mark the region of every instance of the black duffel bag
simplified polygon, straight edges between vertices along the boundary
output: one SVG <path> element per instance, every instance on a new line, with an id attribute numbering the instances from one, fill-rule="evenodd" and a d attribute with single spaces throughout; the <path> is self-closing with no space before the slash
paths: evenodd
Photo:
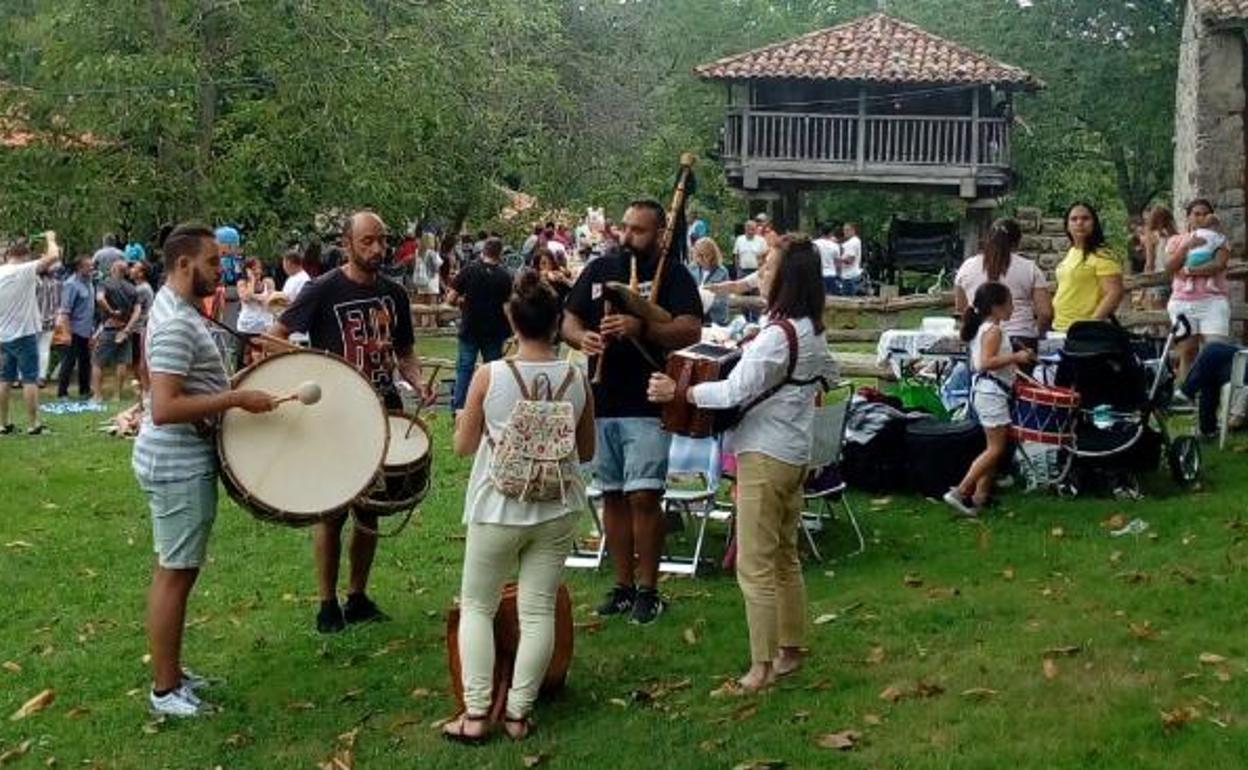
<path id="1" fill-rule="evenodd" d="M 939 498 L 961 482 L 973 461 L 987 447 L 983 428 L 975 421 L 944 422 L 933 419 L 911 422 L 906 428 L 905 437 L 906 470 L 911 488 L 926 496 Z"/>

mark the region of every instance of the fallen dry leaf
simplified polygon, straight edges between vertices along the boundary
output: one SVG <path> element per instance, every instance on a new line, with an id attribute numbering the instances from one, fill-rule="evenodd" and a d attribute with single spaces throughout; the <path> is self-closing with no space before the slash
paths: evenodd
<path id="1" fill-rule="evenodd" d="M 601 631 L 604 626 L 604 621 L 600 619 L 595 619 L 574 624 L 574 629 L 579 632 L 583 632 L 591 635 Z"/>
<path id="2" fill-rule="evenodd" d="M 797 711 L 791 716 L 789 721 L 792 723 L 803 723 L 808 720 L 811 715 L 811 713 L 807 711 Z"/>
<path id="3" fill-rule="evenodd" d="M 722 738 L 718 738 L 714 739 L 709 739 L 704 741 L 699 744 L 699 749 L 704 752 L 709 753 L 713 753 L 717 751 L 726 744 L 726 739 Z"/>
<path id="4" fill-rule="evenodd" d="M 316 705 L 310 701 L 296 701 L 286 705 L 287 710 L 296 711 L 308 711 L 316 709 Z"/>
<path id="5" fill-rule="evenodd" d="M 892 503 L 892 497 L 884 497 L 882 498 L 877 498 L 870 501 L 870 505 L 873 507 L 886 507 Z"/>
<path id="6" fill-rule="evenodd" d="M 1206 652 L 1200 654 L 1198 659 L 1201 664 L 1210 665 L 1218 665 L 1226 663 L 1227 659 L 1223 656 L 1215 653 Z"/>
<path id="7" fill-rule="evenodd" d="M 693 627 L 686 627 L 683 632 L 683 638 L 686 644 L 693 646 L 698 643 L 698 637 Z"/>
<path id="8" fill-rule="evenodd" d="M 894 685 L 890 685 L 883 690 L 879 695 L 880 699 L 891 703 L 895 703 L 905 697 L 905 693 L 903 689 Z"/>
<path id="9" fill-rule="evenodd" d="M 544 763 L 549 757 L 549 755 L 545 753 L 540 753 L 536 754 L 522 756 L 522 763 L 525 768 L 534 768 Z"/>
<path id="10" fill-rule="evenodd" d="M 1224 666 L 1219 666 L 1214 673 L 1215 678 L 1220 682 L 1231 682 L 1232 676 L 1228 668 Z"/>
<path id="11" fill-rule="evenodd" d="M 34 547 L 31 543 L 20 540 L 12 541 L 5 544 L 5 548 L 16 549 L 30 549 Z"/>
<path id="12" fill-rule="evenodd" d="M 960 595 L 960 589 L 953 587 L 930 587 L 927 592 L 928 597 L 933 599 L 952 598 Z"/>
<path id="13" fill-rule="evenodd" d="M 883 722 L 882 718 L 878 715 L 873 713 L 867 713 L 863 715 L 863 723 L 870 726 L 880 726 Z"/>
<path id="14" fill-rule="evenodd" d="M 251 734 L 244 732 L 238 732 L 227 736 L 223 741 L 223 745 L 229 748 L 238 749 L 250 745 L 254 739 Z"/>
<path id="15" fill-rule="evenodd" d="M 0 665 L 5 671 L 16 674 L 22 672 L 22 667 L 17 663 L 13 661 L 6 661 Z"/>
<path id="16" fill-rule="evenodd" d="M 361 688 L 354 688 L 347 691 L 340 696 L 339 701 L 340 703 L 344 703 L 356 700 L 363 694 L 364 690 Z"/>
<path id="17" fill-rule="evenodd" d="M 55 699 L 55 691 L 49 688 L 42 691 L 29 699 L 10 717 L 10 721 L 17 721 L 28 717 L 43 710 L 53 703 Z"/>
<path id="18" fill-rule="evenodd" d="M 865 659 L 865 662 L 872 665 L 877 665 L 883 663 L 886 658 L 886 651 L 884 647 L 880 646 L 872 647 Z"/>
<path id="19" fill-rule="evenodd" d="M 429 697 L 431 693 L 427 688 L 415 688 L 410 692 L 409 696 L 413 698 L 418 699 L 422 698 Z"/>
<path id="20" fill-rule="evenodd" d="M 1101 528 L 1109 530 L 1119 530 L 1124 528 L 1129 522 L 1129 517 L 1124 513 L 1120 512 L 1116 512 L 1101 521 Z"/>
<path id="21" fill-rule="evenodd" d="M 908 587 L 916 588 L 923 586 L 923 580 L 918 574 L 906 574 L 903 578 L 903 584 Z"/>
<path id="22" fill-rule="evenodd" d="M 1007 581 L 1013 581 L 1015 578 L 1015 572 L 1014 568 L 1010 567 L 1006 567 L 1001 573 L 1002 578 Z"/>
<path id="23" fill-rule="evenodd" d="M 1135 637 L 1144 640 L 1155 640 L 1158 634 L 1157 630 L 1153 628 L 1150 621 L 1146 620 L 1141 623 L 1133 623 L 1128 626 L 1130 634 Z"/>
<path id="24" fill-rule="evenodd" d="M 1108 558 L 1111 564 L 1117 564 L 1121 559 L 1124 555 L 1122 551 L 1115 550 L 1111 552 Z"/>
<path id="25" fill-rule="evenodd" d="M 1059 670 L 1057 664 L 1052 658 L 1044 658 L 1042 664 L 1043 671 L 1045 679 L 1052 680 L 1058 676 Z"/>
<path id="26" fill-rule="evenodd" d="M 1063 646 L 1054 647 L 1044 650 L 1043 655 L 1047 657 L 1068 656 L 1073 656 L 1082 651 L 1080 645 L 1067 645 Z"/>
<path id="27" fill-rule="evenodd" d="M 88 715 L 91 713 L 89 708 L 82 706 L 74 706 L 66 712 L 66 717 L 72 719 L 77 719 Z"/>
<path id="28" fill-rule="evenodd" d="M 826 613 L 820 615 L 813 621 L 815 625 L 823 625 L 834 621 L 838 619 L 837 613 Z"/>
<path id="29" fill-rule="evenodd" d="M 914 695 L 919 698 L 930 698 L 939 696 L 945 692 L 944 688 L 940 685 L 928 683 L 921 679 L 916 685 Z"/>
<path id="30" fill-rule="evenodd" d="M 818 737 L 816 744 L 822 748 L 846 751 L 854 749 L 861 739 L 861 734 L 853 730 L 843 730 L 838 732 L 825 734 Z"/>
<path id="31" fill-rule="evenodd" d="M 757 714 L 758 710 L 758 705 L 754 704 L 744 704 L 733 711 L 732 718 L 738 721 L 743 721 L 751 718 Z"/>
<path id="32" fill-rule="evenodd" d="M 1065 535 L 1064 527 L 1056 526 L 1051 529 L 1050 534 L 1053 538 L 1058 539 L 1062 539 Z"/>
<path id="33" fill-rule="evenodd" d="M 988 700 L 999 694 L 998 690 L 980 687 L 968 689 L 961 692 L 961 696 L 976 700 Z"/>
<path id="34" fill-rule="evenodd" d="M 12 748 L 0 753 L 0 767 L 18 759 L 28 753 L 34 742 L 28 739 Z"/>
<path id="35" fill-rule="evenodd" d="M 1170 710 L 1161 712 L 1160 717 L 1164 729 L 1168 731 L 1176 730 L 1191 722 L 1198 720 L 1201 716 L 1200 712 L 1196 707 L 1189 705 L 1187 706 L 1180 706 Z"/>

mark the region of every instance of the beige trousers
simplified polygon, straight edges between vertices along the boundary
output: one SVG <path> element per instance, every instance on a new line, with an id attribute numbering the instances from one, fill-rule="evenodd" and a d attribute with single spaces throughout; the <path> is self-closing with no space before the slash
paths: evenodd
<path id="1" fill-rule="evenodd" d="M 536 698 L 554 650 L 556 599 L 564 562 L 570 551 L 578 514 L 572 514 L 531 526 L 509 526 L 489 524 L 470 524 L 468 528 L 461 591 L 461 611 L 458 640 L 466 709 L 470 715 L 486 714 L 490 709 L 495 653 L 493 623 L 505 582 L 518 573 L 517 609 L 519 617 L 520 635 L 511 687 L 508 694 L 506 713 L 511 719 L 528 716 Z"/>
<path id="2" fill-rule="evenodd" d="M 752 663 L 769 663 L 775 659 L 780 647 L 802 647 L 805 637 L 805 591 L 798 549 L 798 529 L 803 500 L 802 487 L 806 471 L 804 467 L 789 464 L 760 453 L 751 452 L 738 455 L 737 546 L 736 566 L 738 581 L 744 596 L 749 633 Z"/>

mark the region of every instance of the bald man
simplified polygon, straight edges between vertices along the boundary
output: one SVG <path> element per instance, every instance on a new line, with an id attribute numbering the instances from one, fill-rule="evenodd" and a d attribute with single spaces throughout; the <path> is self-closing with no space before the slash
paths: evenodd
<path id="1" fill-rule="evenodd" d="M 378 273 L 386 250 L 386 225 L 375 213 L 364 211 L 352 215 L 341 239 L 347 262 L 307 284 L 268 334 L 285 339 L 293 333 L 308 334 L 311 347 L 341 356 L 372 384 L 390 410 L 402 408 L 395 382 L 396 374 L 418 389 L 427 402 L 432 396 L 422 381 L 420 361 L 416 354 L 409 299 L 403 288 Z M 349 580 L 345 606 L 338 603 L 337 589 L 343 527 L 347 514 L 314 527 L 314 551 L 321 603 L 316 626 L 321 633 L 339 632 L 348 624 L 388 619 L 365 593 L 377 545 L 377 516 L 358 511 L 354 512 L 362 528 L 354 527 L 349 550 Z"/>

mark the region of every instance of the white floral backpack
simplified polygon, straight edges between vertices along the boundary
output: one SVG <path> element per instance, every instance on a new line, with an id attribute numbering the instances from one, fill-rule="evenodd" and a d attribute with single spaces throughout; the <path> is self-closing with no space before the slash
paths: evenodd
<path id="1" fill-rule="evenodd" d="M 487 440 L 492 451 L 489 473 L 492 483 L 507 497 L 528 502 L 547 502 L 566 499 L 567 491 L 584 482 L 579 469 L 576 441 L 576 417 L 573 404 L 563 397 L 577 378 L 577 370 L 572 365 L 556 391 L 545 374 L 538 374 L 529 390 L 513 360 L 508 359 L 503 362 L 519 386 L 521 398 L 512 409 L 508 422 L 497 441 L 487 433 Z M 540 397 L 544 386 L 545 398 Z"/>

